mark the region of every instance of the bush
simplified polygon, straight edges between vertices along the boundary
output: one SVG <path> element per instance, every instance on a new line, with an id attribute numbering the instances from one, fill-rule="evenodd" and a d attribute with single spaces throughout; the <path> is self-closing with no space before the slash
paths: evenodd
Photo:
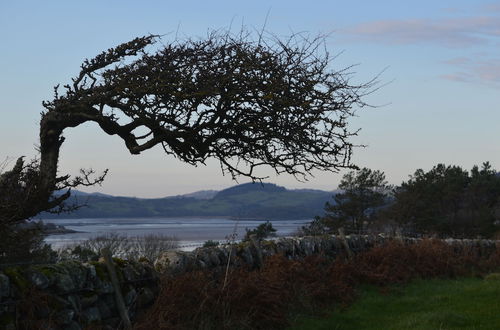
<path id="1" fill-rule="evenodd" d="M 245 238 L 244 236 L 243 240 L 246 241 L 250 240 L 252 235 L 255 235 L 255 238 L 260 241 L 261 240 L 268 237 L 276 236 L 275 232 L 277 231 L 274 227 L 273 229 L 272 223 L 268 221 L 265 221 L 267 222 L 261 224 L 254 229 L 251 230 L 247 228 L 245 229 L 246 231 Z"/>
<path id="2" fill-rule="evenodd" d="M 319 236 L 328 234 L 332 234 L 334 231 L 333 227 L 329 226 L 331 225 L 324 217 L 316 216 L 311 222 L 306 225 L 301 227 L 297 232 L 297 236 Z"/>
<path id="3" fill-rule="evenodd" d="M 141 236 L 129 236 L 112 233 L 108 234 L 97 236 L 75 245 L 68 247 L 60 252 L 60 259 L 75 259 L 83 261 L 97 260 L 103 248 L 108 248 L 113 256 L 131 260 L 138 260 L 143 257 L 153 262 L 160 254 L 166 251 L 178 248 L 178 241 L 175 237 L 166 235 L 152 234 Z"/>
<path id="4" fill-rule="evenodd" d="M 24 228 L 18 225 L 14 225 L 0 228 L 0 269 L 2 265 L 33 263 L 50 263 L 55 261 L 57 254 L 50 246 L 44 242 L 44 237 L 43 233 L 39 228 L 35 227 Z"/>
<path id="5" fill-rule="evenodd" d="M 209 240 L 205 241 L 202 247 L 215 247 L 219 246 L 220 243 L 217 241 L 212 240 Z"/>

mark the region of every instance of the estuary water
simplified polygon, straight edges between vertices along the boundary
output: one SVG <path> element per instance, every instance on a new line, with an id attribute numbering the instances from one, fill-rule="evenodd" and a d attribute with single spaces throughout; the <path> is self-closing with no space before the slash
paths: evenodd
<path id="1" fill-rule="evenodd" d="M 45 240 L 55 248 L 59 248 L 80 242 L 96 236 L 112 233 L 129 236 L 143 236 L 149 234 L 158 234 L 174 236 L 178 239 L 182 250 L 191 250 L 202 245 L 205 241 L 210 240 L 224 242 L 228 240 L 230 236 L 236 233 L 236 241 L 244 237 L 246 228 L 252 229 L 265 222 L 264 220 L 242 220 L 220 217 L 216 218 L 206 217 L 176 217 L 174 218 L 104 218 L 74 219 L 46 219 L 44 222 L 63 226 L 76 231 L 75 233 L 60 234 L 47 236 Z M 271 221 L 273 226 L 277 231 L 277 236 L 289 236 L 302 226 L 312 220 L 279 220 Z"/>

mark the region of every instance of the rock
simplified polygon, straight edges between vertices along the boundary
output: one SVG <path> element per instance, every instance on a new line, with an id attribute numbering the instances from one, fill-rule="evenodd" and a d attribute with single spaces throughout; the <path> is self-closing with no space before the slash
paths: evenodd
<path id="1" fill-rule="evenodd" d="M 299 254 L 304 254 L 305 256 L 309 256 L 313 254 L 314 252 L 314 244 L 312 240 L 312 237 L 305 237 L 300 241 L 299 245 L 301 253 Z"/>
<path id="2" fill-rule="evenodd" d="M 254 259 L 252 253 L 252 249 L 247 245 L 241 249 L 240 256 L 243 260 L 245 264 L 249 265 L 253 265 L 254 263 Z"/>
<path id="3" fill-rule="evenodd" d="M 116 309 L 116 305 L 115 296 L 114 294 L 107 294 L 105 295 L 100 297 L 100 301 L 101 300 L 108 305 L 107 306 L 111 309 L 114 310 Z"/>
<path id="4" fill-rule="evenodd" d="M 133 287 L 131 290 L 127 292 L 127 293 L 124 297 L 124 301 L 127 306 L 129 306 L 133 304 L 136 301 L 137 297 L 137 292 Z"/>
<path id="5" fill-rule="evenodd" d="M 51 299 L 53 300 L 52 304 L 54 308 L 58 310 L 72 308 L 72 304 L 68 300 L 61 297 L 57 295 L 51 295 Z"/>
<path id="6" fill-rule="evenodd" d="M 108 330 L 120 329 L 121 319 L 118 317 L 112 317 L 114 318 L 110 318 L 103 321 L 104 326 L 105 324 L 104 330 L 110 329 Z"/>
<path id="7" fill-rule="evenodd" d="M 184 252 L 176 251 L 168 251 L 161 254 L 159 258 L 155 261 L 154 266 L 157 271 L 162 272 L 178 273 L 183 271 L 187 269 L 190 263 L 188 255 Z"/>
<path id="8" fill-rule="evenodd" d="M 140 292 L 137 299 L 137 303 L 138 307 L 142 307 L 148 305 L 154 301 L 155 297 L 155 296 L 151 289 L 144 287 Z"/>
<path id="9" fill-rule="evenodd" d="M 112 312 L 109 306 L 104 302 L 100 300 L 96 303 L 96 306 L 99 310 L 100 315 L 101 319 L 107 319 L 112 317 Z"/>
<path id="10" fill-rule="evenodd" d="M 55 315 L 55 320 L 58 324 L 67 325 L 71 323 L 75 314 L 75 311 L 72 309 L 64 309 L 60 311 Z"/>
<path id="11" fill-rule="evenodd" d="M 71 295 L 67 296 L 67 299 L 70 304 L 74 310 L 78 311 L 82 310 L 81 301 L 79 296 L 77 295 Z"/>
<path id="12" fill-rule="evenodd" d="M 68 263 L 68 264 L 66 268 L 68 270 L 68 274 L 69 274 L 76 289 L 81 289 L 85 287 L 87 281 L 88 273 L 88 269 L 81 264 L 76 262 Z"/>
<path id="13" fill-rule="evenodd" d="M 49 317 L 51 313 L 51 309 L 46 305 L 41 304 L 43 305 L 38 305 L 36 309 L 35 310 L 35 314 L 38 319 L 45 319 Z"/>
<path id="14" fill-rule="evenodd" d="M 72 322 L 67 325 L 66 325 L 64 329 L 67 330 L 81 330 L 82 328 L 76 321 L 72 321 Z"/>
<path id="15" fill-rule="evenodd" d="M 4 326 L 6 327 L 3 329 L 8 330 L 16 330 L 16 327 L 14 323 L 10 323 Z"/>
<path id="16" fill-rule="evenodd" d="M 70 275 L 62 273 L 59 273 L 54 275 L 55 279 L 56 278 L 55 282 L 55 286 L 58 291 L 59 292 L 65 294 L 63 293 L 68 293 L 74 290 L 75 290 L 75 285 Z"/>
<path id="17" fill-rule="evenodd" d="M 122 269 L 123 275 L 126 281 L 133 281 L 139 278 L 140 276 L 139 272 L 131 265 L 127 265 Z"/>
<path id="18" fill-rule="evenodd" d="M 85 309 L 81 314 L 81 316 L 85 323 L 89 323 L 102 320 L 101 319 L 101 315 L 99 309 L 96 307 L 92 307 Z"/>
<path id="19" fill-rule="evenodd" d="M 93 281 L 97 278 L 97 274 L 95 266 L 91 264 L 84 264 L 87 270 L 89 280 L 92 281 Z"/>
<path id="20" fill-rule="evenodd" d="M 103 280 L 98 280 L 100 281 L 97 281 L 96 289 L 97 289 L 99 293 L 107 294 L 108 293 L 112 293 L 114 292 L 114 288 L 111 282 Z"/>
<path id="21" fill-rule="evenodd" d="M 220 265 L 221 265 L 221 261 L 219 257 L 219 249 L 211 249 L 213 250 L 209 251 L 209 257 L 212 265 L 216 267 Z"/>
<path id="22" fill-rule="evenodd" d="M 34 286 L 40 289 L 45 289 L 49 286 L 50 282 L 46 275 L 40 272 L 36 271 L 32 271 L 28 273 L 27 278 Z"/>
<path id="23" fill-rule="evenodd" d="M 261 243 L 261 247 L 262 255 L 265 257 L 271 256 L 277 253 L 277 249 L 275 241 L 264 241 L 262 242 Z"/>
<path id="24" fill-rule="evenodd" d="M 2 273 L 0 273 L 0 298 L 4 297 L 8 297 L 10 294 L 10 282 L 9 277 Z"/>
<path id="25" fill-rule="evenodd" d="M 82 308 L 86 308 L 96 303 L 98 299 L 98 295 L 96 294 L 92 294 L 90 295 L 82 296 L 80 300 L 80 301 Z"/>

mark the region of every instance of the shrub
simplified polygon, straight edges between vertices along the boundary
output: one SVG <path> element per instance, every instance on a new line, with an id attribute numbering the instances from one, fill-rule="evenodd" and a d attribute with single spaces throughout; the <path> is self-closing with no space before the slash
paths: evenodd
<path id="1" fill-rule="evenodd" d="M 271 222 L 267 221 L 266 222 L 261 224 L 254 229 L 250 229 L 246 228 L 246 233 L 244 238 L 243 239 L 244 241 L 248 241 L 253 234 L 257 240 L 261 240 L 268 237 L 276 236 L 275 231 L 276 233 L 276 229 L 273 227 Z"/>
<path id="2" fill-rule="evenodd" d="M 215 247 L 219 246 L 220 243 L 217 241 L 212 240 L 208 240 L 204 242 L 203 247 Z"/>
<path id="3" fill-rule="evenodd" d="M 143 236 L 129 236 L 112 233 L 108 233 L 87 240 L 75 245 L 68 247 L 61 251 L 59 255 L 60 259 L 75 259 L 83 261 L 97 260 L 103 248 L 108 248 L 113 256 L 133 260 L 138 260 L 143 257 L 153 262 L 160 254 L 166 251 L 178 248 L 178 239 L 172 236 L 155 234 L 151 234 Z"/>

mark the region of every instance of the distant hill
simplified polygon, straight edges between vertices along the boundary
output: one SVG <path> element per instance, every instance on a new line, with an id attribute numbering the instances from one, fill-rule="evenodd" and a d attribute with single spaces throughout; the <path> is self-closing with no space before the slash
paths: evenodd
<path id="1" fill-rule="evenodd" d="M 189 197 L 197 199 L 205 200 L 206 199 L 211 199 L 219 192 L 215 190 L 200 190 L 202 191 L 198 191 L 180 196 L 187 197 Z"/>
<path id="2" fill-rule="evenodd" d="M 323 214 L 324 205 L 328 201 L 332 202 L 333 192 L 306 189 L 292 190 L 270 183 L 245 183 L 220 191 L 201 191 L 189 194 L 153 199 L 147 199 L 128 197 L 122 197 L 100 194 L 91 194 L 76 192 L 69 202 L 87 205 L 72 213 L 59 215 L 63 218 L 103 218 L 126 217 L 162 217 L 185 216 L 227 216 L 237 218 L 248 218 L 277 220 L 282 219 L 308 219 Z M 53 218 L 59 216 L 50 214 L 41 214 L 41 218 Z"/>
<path id="3" fill-rule="evenodd" d="M 217 198 L 221 198 L 239 195 L 257 192 L 258 193 L 269 194 L 276 193 L 280 193 L 286 191 L 286 188 L 274 184 L 268 183 L 246 183 L 242 184 L 228 188 L 217 193 L 215 197 Z"/>

